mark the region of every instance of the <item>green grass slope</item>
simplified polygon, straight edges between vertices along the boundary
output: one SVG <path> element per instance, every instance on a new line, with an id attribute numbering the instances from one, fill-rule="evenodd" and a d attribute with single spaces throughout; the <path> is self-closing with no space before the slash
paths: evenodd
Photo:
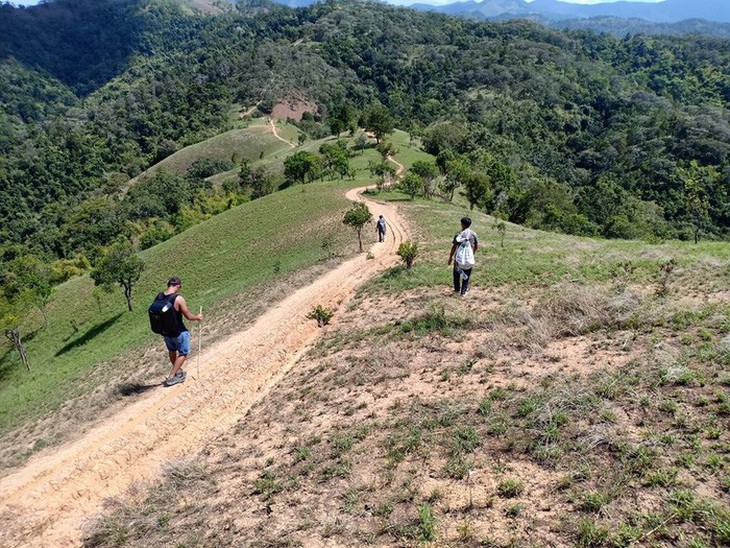
<path id="1" fill-rule="evenodd" d="M 456 205 L 419 200 L 401 205 L 422 251 L 411 271 L 395 267 L 364 287 L 336 326 L 235 429 L 188 462 L 172 465 L 169 479 L 151 487 L 147 496 L 114 502 L 88 535 L 94 546 L 197 545 L 294 546 L 330 545 L 345 546 L 668 546 L 697 547 L 730 545 L 730 434 L 730 294 L 730 249 L 725 245 L 592 240 L 530 230 L 508 224 L 501 233 L 491 217 Z M 469 297 L 452 297 L 451 269 L 446 265 L 450 244 L 463 214 L 471 214 L 481 242 Z"/>
<path id="2" fill-rule="evenodd" d="M 342 233 L 341 218 L 349 204 L 344 198 L 345 188 L 352 185 L 329 182 L 291 188 L 228 211 L 142 253 L 146 268 L 133 293 L 135 311 L 127 313 L 120 290 L 104 296 L 99 307 L 92 294 L 93 284 L 88 276 L 71 280 L 56 289 L 53 299 L 47 308 L 48 327 L 39 329 L 26 338 L 32 369 L 31 374 L 18 367 L 15 353 L 7 351 L 0 362 L 0 431 L 5 431 L 58 405 L 65 399 L 77 395 L 76 385 L 93 366 L 121 353 L 133 354 L 153 339 L 146 317 L 146 306 L 170 275 L 180 275 L 184 281 L 184 294 L 192 307 L 203 306 L 206 311 L 239 293 L 250 290 L 273 276 L 284 276 L 323 260 L 331 253 L 345 253 L 353 239 Z"/>
<path id="3" fill-rule="evenodd" d="M 269 125 L 261 119 L 257 119 L 245 128 L 233 129 L 196 144 L 184 148 L 169 156 L 148 169 L 130 182 L 133 182 L 142 178 L 154 175 L 157 171 L 162 170 L 177 174 L 183 174 L 196 160 L 204 158 L 213 158 L 221 160 L 230 160 L 234 156 L 247 159 L 252 161 L 290 151 L 291 146 L 273 135 Z M 286 130 L 287 135 L 291 132 Z"/>

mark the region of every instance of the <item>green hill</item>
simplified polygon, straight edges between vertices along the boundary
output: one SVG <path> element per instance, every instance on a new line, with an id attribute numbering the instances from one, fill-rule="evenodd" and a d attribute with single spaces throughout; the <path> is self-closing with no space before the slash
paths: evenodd
<path id="1" fill-rule="evenodd" d="M 21 80 L 8 87 L 0 109 L 0 127 L 4 127 L 0 160 L 0 232 L 5 247 L 23 242 L 35 253 L 50 259 L 74 254 L 60 237 L 72 222 L 64 212 L 107 190 L 111 172 L 134 177 L 172 152 L 233 128 L 229 114 L 236 104 L 257 105 L 265 113 L 293 98 L 314 106 L 310 117 L 296 123 L 310 140 L 348 128 L 381 103 L 398 126 L 420 137 L 428 153 L 454 155 L 471 170 L 488 176 L 478 207 L 520 224 L 581 235 L 657 239 L 727 238 L 728 225 L 728 54 L 728 40 L 691 35 L 676 37 L 612 36 L 549 29 L 523 21 L 479 23 L 362 2 L 331 2 L 297 10 L 271 5 L 242 5 L 216 16 L 191 13 L 183 3 L 142 0 L 63 0 L 31 9 L 2 8 L 10 32 L 0 34 L 0 51 L 6 63 L 22 63 Z M 74 89 L 74 82 L 89 84 L 91 90 Z M 93 244 L 77 252 L 94 255 Z"/>
<path id="2" fill-rule="evenodd" d="M 150 176 L 162 169 L 172 173 L 184 174 L 195 161 L 204 158 L 212 158 L 220 160 L 230 160 L 234 158 L 252 161 L 278 155 L 282 152 L 291 150 L 291 146 L 274 136 L 271 132 L 270 126 L 262 120 L 257 120 L 246 128 L 230 130 L 219 135 L 187 147 L 169 156 L 156 164 L 137 177 L 142 178 Z M 129 183 L 134 184 L 135 178 Z"/>
<path id="3" fill-rule="evenodd" d="M 359 152 L 352 150 L 353 180 L 330 179 L 305 185 L 296 185 L 230 209 L 140 253 L 146 268 L 133 293 L 135 312 L 126 314 L 122 290 L 116 286 L 111 294 L 99 294 L 88 275 L 77 277 L 56 287 L 43 313 L 34 307 L 20 328 L 31 363 L 30 374 L 21 365 L 17 353 L 7 344 L 0 355 L 0 432 L 13 433 L 0 448 L 0 463 L 5 466 L 15 464 L 37 449 L 64 439 L 77 423 L 86 421 L 91 415 L 85 410 L 77 416 L 68 409 L 97 409 L 97 413 L 108 413 L 122 403 L 126 385 L 137 386 L 164 373 L 159 338 L 150 333 L 146 315 L 147 304 L 173 274 L 185 280 L 185 295 L 192 307 L 203 306 L 206 311 L 207 343 L 241 329 L 285 293 L 303 283 L 313 275 L 356 251 L 355 236 L 342 228 L 342 217 L 350 203 L 343 197 L 347 188 L 374 183 L 368 167 L 381 157 L 371 146 Z M 158 170 L 181 173 L 198 160 L 206 158 L 226 159 L 236 155 L 281 176 L 284 158 L 295 151 L 290 145 L 272 135 L 270 125 L 254 120 L 249 127 L 227 132 L 181 150 L 152 169 L 149 178 Z M 391 138 L 401 151 L 397 156 L 405 166 L 429 156 L 408 146 L 408 134 L 396 130 Z M 296 150 L 316 151 L 332 138 L 306 142 Z M 276 124 L 287 138 L 295 138 L 297 130 L 284 124 Z M 271 259 L 271 238 L 277 241 L 276 259 Z M 236 170 L 212 178 L 238 178 Z"/>

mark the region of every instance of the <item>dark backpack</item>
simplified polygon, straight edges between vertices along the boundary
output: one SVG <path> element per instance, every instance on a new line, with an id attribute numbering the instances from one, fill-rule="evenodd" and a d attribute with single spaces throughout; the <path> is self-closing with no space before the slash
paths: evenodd
<path id="1" fill-rule="evenodd" d="M 176 336 L 180 334 L 180 327 L 178 321 L 177 314 L 174 307 L 174 302 L 177 296 L 176 294 L 168 295 L 160 292 L 148 309 L 150 325 L 153 332 L 164 336 Z"/>

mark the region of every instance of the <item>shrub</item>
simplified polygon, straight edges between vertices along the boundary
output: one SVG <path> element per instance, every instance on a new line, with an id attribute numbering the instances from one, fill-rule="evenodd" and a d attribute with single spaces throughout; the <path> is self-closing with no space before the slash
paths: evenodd
<path id="1" fill-rule="evenodd" d="M 317 321 L 318 327 L 322 327 L 328 324 L 334 314 L 333 310 L 326 309 L 320 305 L 318 305 L 305 317 L 308 319 L 313 319 Z"/>
<path id="2" fill-rule="evenodd" d="M 405 262 L 407 269 L 410 269 L 415 259 L 418 255 L 418 246 L 417 242 L 407 241 L 402 243 L 401 243 L 397 251 L 397 255 Z"/>

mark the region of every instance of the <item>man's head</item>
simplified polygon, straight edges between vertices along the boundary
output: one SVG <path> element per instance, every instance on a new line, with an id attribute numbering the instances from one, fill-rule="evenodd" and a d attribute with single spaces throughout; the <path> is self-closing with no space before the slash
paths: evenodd
<path id="1" fill-rule="evenodd" d="M 181 280 L 178 276 L 173 276 L 168 280 L 167 285 L 168 289 L 170 288 L 179 289 L 181 286 Z"/>
<path id="2" fill-rule="evenodd" d="M 379 215 L 379 219 L 383 219 L 383 215 Z"/>
<path id="3" fill-rule="evenodd" d="M 466 229 L 469 228 L 472 222 L 470 218 L 468 217 L 464 217 L 461 219 L 461 223 L 462 229 Z"/>

